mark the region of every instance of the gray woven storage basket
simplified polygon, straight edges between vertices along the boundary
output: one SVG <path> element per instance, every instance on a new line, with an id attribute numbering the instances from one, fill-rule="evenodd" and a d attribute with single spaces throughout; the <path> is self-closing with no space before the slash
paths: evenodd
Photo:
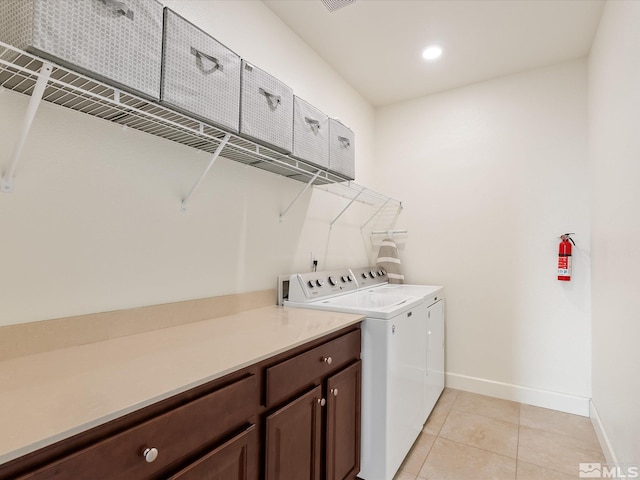
<path id="1" fill-rule="evenodd" d="M 247 62 L 242 60 L 240 134 L 284 153 L 291 153 L 293 144 L 293 92 L 291 88 L 276 78 Z"/>
<path id="2" fill-rule="evenodd" d="M 309 162 L 326 170 L 329 166 L 329 120 L 327 115 L 300 98 L 294 95 L 294 119 L 293 150 L 292 155 L 297 158 Z"/>
<path id="3" fill-rule="evenodd" d="M 40 56 L 47 58 L 98 79 L 156 100 L 159 100 L 162 50 L 162 5 L 154 0 L 0 0 L 0 40 Z"/>
<path id="4" fill-rule="evenodd" d="M 354 133 L 346 126 L 336 119 L 329 119 L 330 151 L 329 166 L 329 170 L 347 179 L 351 180 L 355 180 L 355 142 Z"/>
<path id="5" fill-rule="evenodd" d="M 240 99 L 240 78 L 241 60 L 239 56 L 200 29 L 166 7 L 164 15 L 165 20 L 161 102 L 235 132 L 239 131 Z"/>

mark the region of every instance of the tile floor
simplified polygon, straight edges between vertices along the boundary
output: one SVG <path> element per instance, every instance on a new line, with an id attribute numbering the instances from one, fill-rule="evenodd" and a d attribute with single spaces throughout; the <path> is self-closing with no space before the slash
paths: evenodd
<path id="1" fill-rule="evenodd" d="M 394 480 L 564 480 L 578 479 L 578 463 L 606 462 L 589 418 L 452 389 L 445 389 L 412 449 L 406 458 Z"/>

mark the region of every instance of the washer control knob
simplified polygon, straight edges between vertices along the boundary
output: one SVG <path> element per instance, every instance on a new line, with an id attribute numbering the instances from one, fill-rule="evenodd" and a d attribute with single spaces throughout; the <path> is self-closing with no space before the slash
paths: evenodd
<path id="1" fill-rule="evenodd" d="M 347 278 L 349 282 L 353 281 L 353 277 L 352 275 L 348 275 Z"/>
<path id="2" fill-rule="evenodd" d="M 159 451 L 155 448 L 147 448 L 143 450 L 143 455 L 147 463 L 151 463 L 155 461 L 157 459 Z"/>
<path id="3" fill-rule="evenodd" d="M 367 273 L 362 273 L 362 278 L 365 279 L 367 278 Z"/>
<path id="4" fill-rule="evenodd" d="M 312 288 L 316 285 L 315 284 L 311 279 L 308 283 L 308 286 Z"/>
<path id="5" fill-rule="evenodd" d="M 369 275 L 371 278 L 375 278 L 376 275 L 374 271 L 370 271 L 369 274 Z"/>
<path id="6" fill-rule="evenodd" d="M 348 277 L 344 275 L 342 276 L 341 277 L 341 281 L 344 283 L 346 283 L 348 279 Z"/>
<path id="7" fill-rule="evenodd" d="M 316 283 L 318 287 L 320 287 L 324 285 L 324 281 L 320 279 L 316 280 Z"/>
<path id="8" fill-rule="evenodd" d="M 334 286 L 337 284 L 337 280 L 334 277 L 330 276 L 328 278 L 329 283 L 333 286 Z"/>

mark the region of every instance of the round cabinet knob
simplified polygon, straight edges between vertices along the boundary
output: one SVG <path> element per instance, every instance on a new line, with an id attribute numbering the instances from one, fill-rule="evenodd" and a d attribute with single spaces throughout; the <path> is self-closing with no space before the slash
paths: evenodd
<path id="1" fill-rule="evenodd" d="M 157 458 L 159 453 L 157 449 L 155 448 L 147 448 L 143 451 L 143 455 L 147 463 L 151 463 L 155 461 Z"/>
<path id="2" fill-rule="evenodd" d="M 338 396 L 338 389 L 336 388 L 330 390 L 330 393 L 333 394 L 334 397 Z"/>
<path id="3" fill-rule="evenodd" d="M 319 279 L 316 282 L 317 286 L 320 287 L 323 285 L 324 285 L 324 281 Z"/>
<path id="4" fill-rule="evenodd" d="M 308 286 L 312 288 L 315 286 L 314 282 L 310 280 L 308 283 Z"/>
<path id="5" fill-rule="evenodd" d="M 322 398 L 321 399 L 317 399 L 317 403 L 322 407 L 324 407 L 326 404 L 326 399 Z"/>
<path id="6" fill-rule="evenodd" d="M 331 365 L 333 360 L 332 361 L 332 357 L 323 357 L 322 360 L 325 363 L 329 365 Z"/>
<path id="7" fill-rule="evenodd" d="M 333 286 L 335 286 L 337 283 L 336 279 L 330 276 L 328 278 L 329 283 Z"/>

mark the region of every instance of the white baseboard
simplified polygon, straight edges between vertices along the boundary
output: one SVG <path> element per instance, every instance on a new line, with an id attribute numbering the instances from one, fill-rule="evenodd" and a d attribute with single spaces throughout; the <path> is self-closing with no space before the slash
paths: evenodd
<path id="1" fill-rule="evenodd" d="M 610 465 L 618 465 L 617 458 L 603 427 L 601 420 L 592 401 L 590 403 L 590 418 L 607 462 Z"/>
<path id="2" fill-rule="evenodd" d="M 500 382 L 448 372 L 446 376 L 446 386 L 452 388 L 532 405 L 587 417 L 590 417 L 589 398 L 517 385 Z"/>

